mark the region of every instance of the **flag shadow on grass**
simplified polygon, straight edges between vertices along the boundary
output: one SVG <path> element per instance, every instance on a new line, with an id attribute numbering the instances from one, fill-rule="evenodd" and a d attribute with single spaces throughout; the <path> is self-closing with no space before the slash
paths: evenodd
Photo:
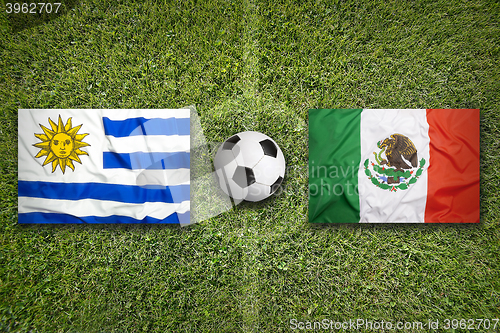
<path id="1" fill-rule="evenodd" d="M 189 183 L 190 191 L 190 213 L 187 215 L 179 216 L 179 224 L 182 226 L 198 223 L 228 211 L 241 202 L 233 200 L 220 188 L 216 173 L 213 169 L 211 158 L 214 158 L 214 153 L 220 145 L 220 143 L 207 143 L 195 106 L 190 106 L 183 109 L 190 109 L 190 144 L 189 159 L 190 179 Z M 152 157 L 150 165 L 137 177 L 137 185 L 148 188 L 155 188 L 169 191 L 168 186 L 166 187 L 160 184 L 168 184 L 169 180 L 164 178 L 165 174 L 157 174 L 161 178 L 156 178 L 155 173 L 150 171 L 156 170 L 158 165 L 167 164 L 169 162 L 163 159 L 157 160 Z M 176 195 L 184 196 L 184 193 L 170 193 L 175 202 L 184 200 L 177 200 Z"/>

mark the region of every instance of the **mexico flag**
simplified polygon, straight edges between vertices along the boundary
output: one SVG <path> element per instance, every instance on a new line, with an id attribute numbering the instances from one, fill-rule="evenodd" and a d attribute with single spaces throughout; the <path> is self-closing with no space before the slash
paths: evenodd
<path id="1" fill-rule="evenodd" d="M 318 109 L 309 111 L 309 221 L 313 223 L 351 223 L 366 222 L 413 223 L 417 222 L 436 223 L 479 222 L 480 205 L 479 200 L 480 169 L 479 164 L 479 126 L 480 112 L 476 109 Z"/>

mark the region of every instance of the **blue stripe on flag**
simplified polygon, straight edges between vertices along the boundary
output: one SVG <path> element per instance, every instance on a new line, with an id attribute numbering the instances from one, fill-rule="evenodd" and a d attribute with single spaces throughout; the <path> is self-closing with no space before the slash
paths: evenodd
<path id="1" fill-rule="evenodd" d="M 121 216 L 115 215 L 103 217 L 97 216 L 89 216 L 79 217 L 67 214 L 34 212 L 30 213 L 22 213 L 18 214 L 18 223 L 73 223 L 71 224 L 78 223 L 80 224 L 85 223 L 111 223 L 116 224 L 135 223 L 156 224 L 154 223 L 179 224 L 179 220 L 185 219 L 189 219 L 190 212 L 188 211 L 182 214 L 174 213 L 163 219 L 158 219 L 147 216 L 141 220 L 126 216 Z"/>
<path id="2" fill-rule="evenodd" d="M 179 203 L 190 200 L 190 185 L 161 186 L 163 188 L 154 188 L 129 185 L 124 185 L 101 183 L 61 183 L 34 181 L 18 181 L 18 197 L 31 197 L 66 200 L 94 199 L 99 200 L 105 200 L 129 203 L 161 202 L 170 203 Z"/>
<path id="3" fill-rule="evenodd" d="M 103 165 L 104 169 L 122 168 L 135 170 L 138 169 L 146 169 L 150 170 L 159 169 L 167 169 L 190 168 L 190 152 L 177 152 L 169 153 L 165 152 L 157 153 L 142 152 L 126 153 L 103 152 Z"/>
<path id="4" fill-rule="evenodd" d="M 165 119 L 159 118 L 148 119 L 141 117 L 135 118 L 131 118 L 124 120 L 111 120 L 106 117 L 102 118 L 105 131 L 105 135 L 108 135 L 116 137 L 125 137 L 139 135 L 190 135 L 190 118 L 169 118 Z"/>

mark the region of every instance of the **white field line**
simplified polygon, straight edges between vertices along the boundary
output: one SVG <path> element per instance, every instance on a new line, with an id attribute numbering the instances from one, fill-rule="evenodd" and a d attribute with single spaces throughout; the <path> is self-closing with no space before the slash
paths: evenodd
<path id="1" fill-rule="evenodd" d="M 244 257 L 243 262 L 245 262 L 244 273 L 242 284 L 243 287 L 239 304 L 242 313 L 243 321 L 243 332 L 260 332 L 260 326 L 259 314 L 260 308 L 260 279 L 257 267 L 257 260 L 259 253 L 257 238 L 259 237 L 258 232 L 252 225 L 256 221 L 248 221 L 237 232 L 241 235 L 244 248 Z M 245 27 L 243 39 L 244 43 L 243 54 L 243 96 L 245 101 L 252 105 L 259 106 L 259 95 L 257 91 L 257 86 L 259 67 L 257 55 L 258 47 L 258 41 L 252 37 L 252 32 L 258 28 L 260 24 L 256 6 L 253 0 L 244 0 L 244 21 Z"/>

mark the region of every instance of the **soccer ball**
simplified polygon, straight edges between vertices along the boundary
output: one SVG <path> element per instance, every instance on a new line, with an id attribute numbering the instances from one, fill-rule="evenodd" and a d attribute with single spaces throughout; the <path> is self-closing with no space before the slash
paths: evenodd
<path id="1" fill-rule="evenodd" d="M 236 200 L 243 200 L 255 202 L 260 201 L 268 197 L 276 191 L 282 182 L 285 172 L 285 161 L 284 156 L 281 150 L 274 140 L 267 136 L 261 133 L 252 131 L 245 131 L 232 136 L 223 143 L 219 148 L 215 157 L 214 162 L 215 169 L 219 182 L 220 186 L 225 193 Z"/>

